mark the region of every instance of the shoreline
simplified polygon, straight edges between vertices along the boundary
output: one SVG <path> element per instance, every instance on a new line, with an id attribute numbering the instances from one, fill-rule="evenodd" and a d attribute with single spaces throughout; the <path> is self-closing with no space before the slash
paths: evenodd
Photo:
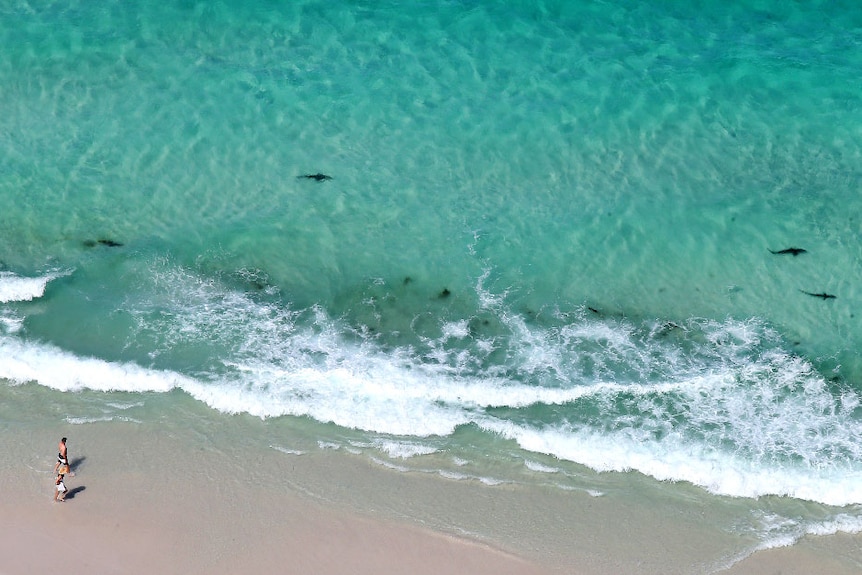
<path id="1" fill-rule="evenodd" d="M 2 483 L 7 486 L 0 508 L 0 553 L 4 558 L 0 574 L 13 575 L 60 569 L 67 573 L 120 573 L 133 575 L 154 573 L 223 574 L 264 571 L 331 574 L 461 573 L 527 575 L 546 575 L 554 572 L 500 549 L 464 538 L 459 538 L 403 522 L 376 518 L 312 501 L 290 488 L 274 490 L 253 476 L 244 481 L 229 477 L 249 462 L 233 461 L 221 472 L 213 468 L 212 453 L 184 449 L 169 437 L 148 433 L 145 441 L 134 442 L 135 430 L 114 431 L 99 447 L 114 446 L 98 455 L 111 462 L 110 469 L 91 452 L 93 445 L 81 450 L 82 438 L 92 445 L 94 431 L 81 428 L 69 431 L 69 449 L 76 476 L 67 478 L 67 502 L 52 502 L 52 465 L 46 455 L 44 470 L 27 465 L 3 472 Z M 146 442 L 152 448 L 144 461 L 134 461 Z M 175 480 L 187 471 L 189 480 Z M 180 463 L 183 470 L 169 468 Z"/>
<path id="2" fill-rule="evenodd" d="M 644 494 L 626 495 L 625 485 L 611 497 L 447 480 L 436 475 L 400 473 L 343 452 L 288 454 L 259 445 L 261 429 L 253 419 L 185 412 L 181 415 L 195 421 L 190 427 L 171 426 L 175 413 L 159 422 L 108 422 L 55 426 L 40 423 L 2 423 L 6 458 L 0 465 L 0 483 L 5 486 L 0 508 L 0 575 L 39 572 L 65 562 L 69 573 L 206 573 L 210 575 L 268 570 L 326 574 L 460 573 L 482 575 L 586 575 L 688 573 L 740 575 L 797 574 L 847 575 L 858 572 L 862 557 L 862 535 L 807 536 L 794 546 L 758 551 L 726 568 L 727 549 L 734 543 L 729 534 L 702 528 L 712 511 L 673 506 Z M 75 477 L 67 477 L 70 499 L 62 504 L 52 502 L 54 446 L 61 435 L 67 436 Z M 254 440 L 241 433 L 252 424 Z"/>

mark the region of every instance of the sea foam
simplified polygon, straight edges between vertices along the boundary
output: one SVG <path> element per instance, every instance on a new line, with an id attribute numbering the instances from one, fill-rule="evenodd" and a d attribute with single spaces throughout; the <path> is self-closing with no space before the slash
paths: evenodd
<path id="1" fill-rule="evenodd" d="M 408 345 L 390 345 L 315 306 L 300 311 L 199 279 L 189 271 L 153 264 L 156 285 L 151 298 L 137 297 L 127 316 L 134 318 L 136 334 L 156 341 L 152 366 L 80 356 L 52 345 L 7 334 L 0 337 L 0 377 L 19 383 L 32 381 L 62 391 L 164 392 L 178 388 L 221 413 L 247 413 L 262 418 L 302 416 L 375 435 L 369 442 L 392 458 L 408 458 L 441 450 L 441 442 L 467 426 L 516 442 L 522 449 L 603 471 L 639 471 L 660 480 L 690 482 L 716 494 L 750 497 L 774 494 L 839 505 L 862 502 L 859 462 L 862 457 L 862 426 L 853 416 L 861 401 L 854 391 L 826 381 L 805 359 L 787 352 L 773 330 L 758 322 L 689 320 L 669 337 L 651 321 L 639 324 L 619 318 L 596 318 L 586 313 L 558 314 L 547 324 L 531 322 L 511 309 L 502 295 L 483 292 L 482 278 L 476 283 L 482 313 L 498 322 L 497 332 L 475 337 L 463 321 L 442 320 L 435 335 L 424 335 Z M 185 349 L 216 349 L 192 374 L 171 367 L 174 354 L 186 361 Z M 532 465 L 534 473 L 548 473 L 549 469 Z"/>
<path id="2" fill-rule="evenodd" d="M 69 272 L 57 272 L 38 277 L 23 277 L 8 271 L 0 271 L 0 303 L 5 303 L 17 301 L 30 301 L 42 297 L 48 283 L 55 279 L 64 275 L 68 275 Z"/>
<path id="3" fill-rule="evenodd" d="M 190 378 L 176 373 L 152 370 L 128 363 L 123 364 L 110 362 L 95 358 L 80 357 L 49 344 L 26 342 L 3 335 L 0 339 L 0 377 L 19 384 L 33 382 L 62 391 L 78 391 L 84 389 L 103 391 L 118 391 L 139 392 L 148 391 L 165 392 L 177 387 L 192 387 Z"/>

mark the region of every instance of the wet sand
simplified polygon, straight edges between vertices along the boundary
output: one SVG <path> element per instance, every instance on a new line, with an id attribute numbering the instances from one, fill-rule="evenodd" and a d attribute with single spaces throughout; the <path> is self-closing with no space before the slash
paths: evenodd
<path id="1" fill-rule="evenodd" d="M 551 572 L 513 555 L 477 542 L 438 533 L 407 523 L 369 517 L 355 512 L 340 510 L 297 493 L 285 477 L 284 489 L 274 489 L 252 471 L 243 479 L 241 469 L 251 462 L 222 462 L 214 452 L 188 450 L 171 437 L 151 433 L 142 438 L 132 430 L 115 430 L 101 438 L 94 428 L 70 438 L 69 447 L 75 476 L 65 479 L 69 492 L 65 503 L 52 502 L 52 459 L 28 461 L 3 471 L 4 496 L 0 505 L 0 573 L 12 575 L 48 572 L 108 574 L 186 573 L 190 574 L 279 573 L 358 574 L 414 573 L 419 574 L 456 573 L 538 575 Z"/>
<path id="2" fill-rule="evenodd" d="M 263 451 L 230 444 L 229 436 L 201 436 L 155 426 L 112 422 L 74 426 L 66 429 L 5 430 L 2 441 L 7 458 L 0 467 L 3 496 L 0 505 L 0 574 L 15 575 L 58 570 L 69 574 L 230 573 L 401 574 L 590 575 L 630 573 L 726 573 L 730 575 L 810 574 L 847 575 L 858 572 L 862 538 L 851 536 L 811 537 L 792 547 L 759 552 L 727 568 L 714 560 L 726 544 L 719 535 L 693 530 L 689 518 L 671 515 L 647 502 L 625 506 L 579 493 L 540 493 L 415 476 L 373 466 L 343 454 L 289 456 L 271 449 Z M 52 503 L 52 453 L 58 431 L 67 436 L 75 476 L 66 480 L 70 493 L 65 503 Z"/>

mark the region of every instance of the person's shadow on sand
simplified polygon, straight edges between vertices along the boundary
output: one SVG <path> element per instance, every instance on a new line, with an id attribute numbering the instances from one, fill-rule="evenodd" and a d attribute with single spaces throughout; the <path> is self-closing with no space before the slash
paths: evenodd
<path id="1" fill-rule="evenodd" d="M 84 486 L 78 486 L 66 492 L 65 498 L 66 500 L 73 499 L 76 495 L 77 494 L 85 490 L 87 488 Z"/>
<path id="2" fill-rule="evenodd" d="M 70 471 L 76 472 L 82 463 L 86 460 L 86 456 L 82 456 L 70 461 L 69 464 Z"/>

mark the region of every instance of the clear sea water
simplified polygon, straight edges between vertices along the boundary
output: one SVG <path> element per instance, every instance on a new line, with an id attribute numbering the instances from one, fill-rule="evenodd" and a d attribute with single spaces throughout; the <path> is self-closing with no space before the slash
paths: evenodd
<path id="1" fill-rule="evenodd" d="M 787 544 L 804 534 L 862 531 L 862 325 L 857 315 L 862 298 L 862 7 L 847 2 L 455 1 L 10 1 L 0 6 L 0 377 L 18 400 L 64 404 L 68 425 L 153 418 L 173 400 L 192 398 L 217 418 L 239 413 L 302 426 L 313 449 L 344 448 L 401 471 L 431 470 L 453 480 L 512 481 L 599 490 L 584 469 L 695 486 L 706 502 L 747 501 L 752 513 L 737 523 L 764 546 Z M 273 447 L 289 454 L 303 452 L 287 433 Z M 497 463 L 514 461 L 521 470 L 496 477 Z M 781 496 L 789 505 L 764 508 L 764 496 Z M 770 253 L 793 247 L 807 250 L 799 255 Z"/>

